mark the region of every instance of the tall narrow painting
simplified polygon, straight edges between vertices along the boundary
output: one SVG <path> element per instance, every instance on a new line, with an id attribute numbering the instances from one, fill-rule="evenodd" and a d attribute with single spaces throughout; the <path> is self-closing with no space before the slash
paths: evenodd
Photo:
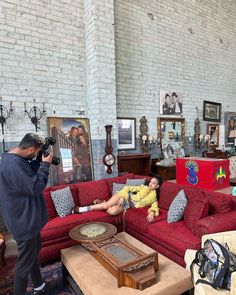
<path id="1" fill-rule="evenodd" d="M 53 185 L 65 184 L 83 182 L 88 181 L 93 179 L 93 167 L 92 160 L 91 143 L 89 123 L 89 119 L 85 118 L 66 118 L 48 117 L 48 130 L 49 136 L 57 140 L 54 146 L 53 144 L 53 154 L 61 158 L 61 162 L 59 166 L 51 165 L 51 181 Z"/>

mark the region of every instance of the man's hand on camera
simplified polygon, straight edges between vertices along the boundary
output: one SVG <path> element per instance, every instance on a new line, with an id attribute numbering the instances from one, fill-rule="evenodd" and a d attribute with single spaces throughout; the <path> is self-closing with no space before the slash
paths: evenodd
<path id="1" fill-rule="evenodd" d="M 53 155 L 53 151 L 51 147 L 49 155 L 46 156 L 42 155 L 42 160 L 43 162 L 47 162 L 51 164 L 52 163 Z"/>

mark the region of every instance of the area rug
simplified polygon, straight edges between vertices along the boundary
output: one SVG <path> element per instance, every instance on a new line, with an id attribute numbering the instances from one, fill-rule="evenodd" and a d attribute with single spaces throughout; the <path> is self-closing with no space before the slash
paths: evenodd
<path id="1" fill-rule="evenodd" d="M 74 295 L 76 294 L 73 290 L 68 284 L 64 285 L 63 283 L 62 276 L 62 266 L 61 262 L 55 262 L 42 266 L 41 271 L 43 277 L 45 281 L 56 280 L 57 282 L 57 287 L 54 293 L 52 294 L 63 295 Z M 13 280 L 14 272 L 16 257 L 10 257 L 6 259 L 7 265 L 5 266 L 1 264 L 0 265 L 0 295 L 5 295 L 10 294 L 13 290 Z M 32 290 L 32 284 L 30 280 L 29 281 L 29 286 L 28 290 Z"/>

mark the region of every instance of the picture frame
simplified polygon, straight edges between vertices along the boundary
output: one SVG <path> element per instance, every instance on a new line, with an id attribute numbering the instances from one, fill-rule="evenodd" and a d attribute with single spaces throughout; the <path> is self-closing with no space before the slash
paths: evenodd
<path id="1" fill-rule="evenodd" d="M 207 124 L 207 127 L 206 134 L 209 135 L 209 140 L 207 142 L 207 147 L 210 148 L 215 148 L 219 146 L 219 131 L 220 125 L 218 124 L 209 124 L 211 123 Z"/>
<path id="2" fill-rule="evenodd" d="M 182 93 L 175 91 L 170 91 L 160 90 L 160 115 L 167 115 L 182 116 L 183 108 L 183 97 Z"/>
<path id="3" fill-rule="evenodd" d="M 236 112 L 225 112 L 224 115 L 225 134 L 225 146 L 229 146 L 227 147 L 234 145 L 234 138 L 230 137 L 229 136 L 231 130 L 236 130 Z"/>
<path id="4" fill-rule="evenodd" d="M 136 119 L 134 118 L 117 118 L 117 149 L 120 150 L 131 150 L 136 149 Z"/>
<path id="5" fill-rule="evenodd" d="M 47 121 L 48 123 L 48 132 L 49 136 L 54 138 L 56 142 L 53 146 L 53 154 L 61 159 L 61 162 L 58 166 L 54 165 L 50 165 L 50 173 L 52 185 L 58 185 L 82 182 L 93 180 L 93 169 L 92 154 L 90 132 L 89 119 L 85 118 L 77 118 L 55 117 L 48 117 Z"/>
<path id="6" fill-rule="evenodd" d="M 208 101 L 203 101 L 203 120 L 205 121 L 220 122 L 221 120 L 221 103 L 219 103 Z"/>

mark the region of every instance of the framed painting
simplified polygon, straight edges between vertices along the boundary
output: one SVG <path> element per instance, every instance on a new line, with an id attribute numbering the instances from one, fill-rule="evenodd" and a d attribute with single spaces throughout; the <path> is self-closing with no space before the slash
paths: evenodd
<path id="1" fill-rule="evenodd" d="M 230 133 L 230 131 L 235 130 L 236 130 L 236 112 L 225 112 L 224 125 L 225 123 L 225 145 L 227 146 L 234 145 L 234 139 L 233 137 L 229 137 Z"/>
<path id="2" fill-rule="evenodd" d="M 91 143 L 89 123 L 89 119 L 85 118 L 70 118 L 52 117 L 48 117 L 48 132 L 49 136 L 54 138 L 56 141 L 55 145 L 53 145 L 53 154 L 61 158 L 61 162 L 59 166 L 51 165 L 51 180 L 53 185 L 58 185 L 70 183 L 76 183 L 81 182 L 88 181 L 93 179 L 93 167 L 92 160 Z"/>
<path id="3" fill-rule="evenodd" d="M 182 115 L 183 100 L 182 95 L 182 94 L 178 92 L 170 91 L 169 92 L 161 90 L 160 93 L 160 115 Z"/>
<path id="4" fill-rule="evenodd" d="M 208 101 L 203 101 L 203 120 L 205 121 L 220 122 L 221 120 L 221 103 L 219 103 Z"/>
<path id="5" fill-rule="evenodd" d="M 131 150 L 136 148 L 136 119 L 134 118 L 117 118 L 117 131 L 118 135 L 117 146 L 118 150 Z"/>
<path id="6" fill-rule="evenodd" d="M 208 136 L 209 140 L 207 142 L 208 148 L 213 148 L 214 146 L 214 148 L 219 146 L 219 124 L 209 124 L 211 123 L 207 124 L 207 128 L 206 133 L 209 137 Z"/>

